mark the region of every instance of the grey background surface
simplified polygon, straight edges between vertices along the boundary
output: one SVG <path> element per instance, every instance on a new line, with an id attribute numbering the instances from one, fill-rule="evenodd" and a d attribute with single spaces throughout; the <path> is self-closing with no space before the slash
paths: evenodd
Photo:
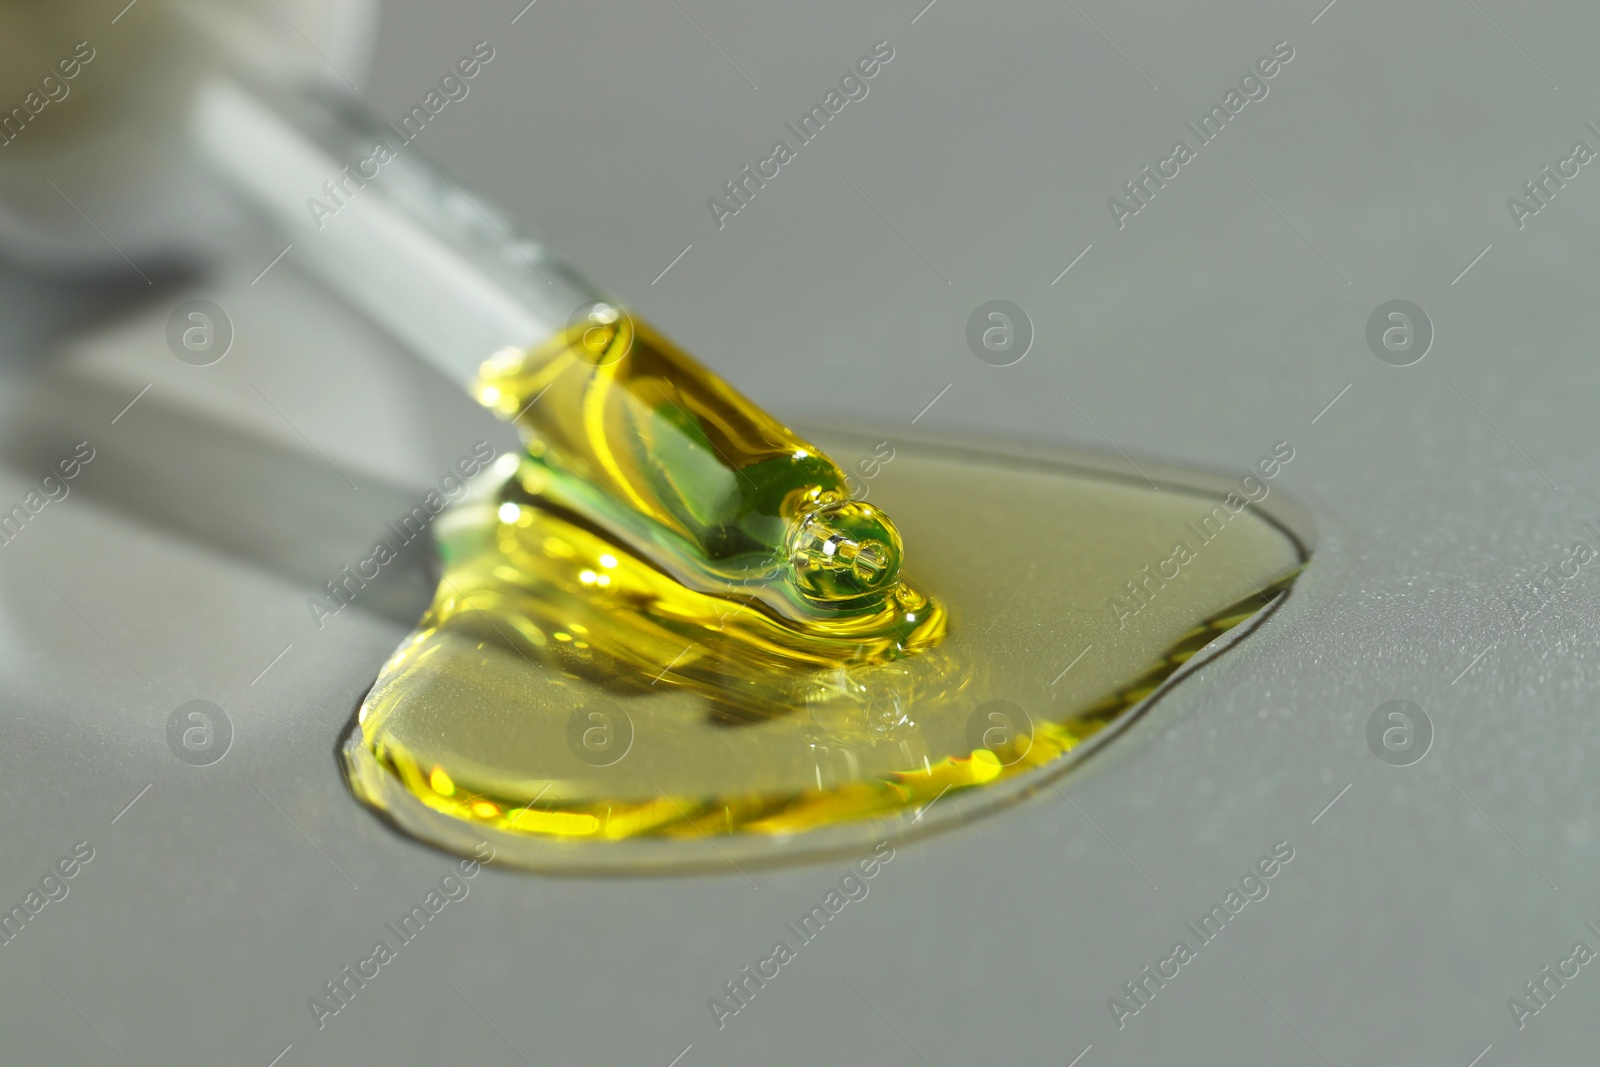
<path id="1" fill-rule="evenodd" d="M 828 891 L 843 865 L 647 880 L 547 879 L 489 870 L 322 1030 L 305 1004 L 446 873 L 450 859 L 397 837 L 348 797 L 331 754 L 356 702 L 428 596 L 424 560 L 318 631 L 303 602 L 494 426 L 285 261 L 252 286 L 279 246 L 264 236 L 211 278 L 134 299 L 114 287 L 72 297 L 5 277 L 7 361 L 52 369 L 7 391 L 2 498 L 8 507 L 76 439 L 98 448 L 70 498 L 45 509 L 0 558 L 2 902 L 8 908 L 80 839 L 96 857 L 0 954 L 0 1061 L 11 1063 L 363 1063 L 708 1064 L 1569 1064 L 1591 1060 L 1600 983 L 1586 966 L 1520 1031 L 1506 1003 L 1600 922 L 1594 695 L 1600 676 L 1592 567 L 1519 627 L 1506 600 L 1578 540 L 1600 547 L 1594 452 L 1598 178 L 1586 166 L 1519 230 L 1505 202 L 1600 122 L 1592 6 L 1471 0 L 1405 3 L 999 3 L 743 5 L 722 0 L 422 4 L 388 4 L 367 96 L 395 118 L 480 38 L 498 50 L 471 93 L 427 130 L 426 149 L 754 396 L 778 408 L 909 424 L 935 434 L 992 433 L 1241 472 L 1282 439 L 1297 452 L 1278 482 L 1316 515 L 1319 549 L 1293 597 L 1234 654 L 1205 667 L 1054 794 L 900 850 L 871 889 L 719 1032 L 705 1004 Z M 819 138 L 719 231 L 705 204 L 880 39 L 895 57 Z M 1120 231 L 1105 204 L 1281 40 L 1295 58 Z M 1295 858 L 1233 922 L 1120 1030 L 1108 1005 L 1280 840 Z M 162 335 L 170 309 L 193 294 L 222 302 L 239 330 L 234 352 L 203 375 L 171 358 Z M 215 700 L 234 722 L 233 750 L 207 769 L 180 764 L 164 741 L 167 716 L 189 699 Z M 1427 358 L 1403 370 L 1378 361 L 1363 337 L 1372 310 L 1396 297 L 1422 305 L 1437 331 Z M 966 350 L 967 315 L 993 297 L 1020 303 L 1037 331 L 1026 360 L 994 369 Z M 1436 730 L 1427 758 L 1396 769 L 1367 749 L 1367 718 L 1393 698 L 1421 704 Z"/>

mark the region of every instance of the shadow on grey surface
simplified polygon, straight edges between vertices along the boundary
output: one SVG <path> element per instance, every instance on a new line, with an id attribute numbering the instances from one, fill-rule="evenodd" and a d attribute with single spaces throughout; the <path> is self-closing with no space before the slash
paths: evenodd
<path id="1" fill-rule="evenodd" d="M 32 272 L 0 253 L 0 322 L 5 326 L 0 338 L 0 373 L 16 373 L 43 362 L 55 350 L 57 339 L 126 316 L 131 310 L 171 294 L 191 284 L 196 275 L 194 269 L 175 262 L 144 267 L 149 283 L 123 266 L 71 275 Z"/>
<path id="2" fill-rule="evenodd" d="M 96 456 L 70 484 L 70 491 L 196 545 L 232 557 L 303 588 L 308 596 L 327 595 L 326 583 L 342 581 L 381 539 L 393 547 L 397 556 L 359 590 L 349 606 L 412 627 L 420 617 L 436 589 L 438 570 L 432 536 L 417 537 L 404 545 L 384 524 L 410 513 L 419 503 L 415 494 L 356 472 L 347 478 L 322 461 L 153 397 L 141 399 L 139 416 L 118 423 L 114 447 L 105 443 L 106 415 L 128 404 L 126 392 L 92 381 L 49 370 L 8 391 L 0 416 L 0 463 L 33 482 L 86 439 L 96 447 Z"/>

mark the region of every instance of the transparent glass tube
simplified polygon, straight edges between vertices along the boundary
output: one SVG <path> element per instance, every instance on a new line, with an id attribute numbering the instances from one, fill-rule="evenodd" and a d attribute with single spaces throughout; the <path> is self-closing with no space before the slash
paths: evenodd
<path id="1" fill-rule="evenodd" d="M 487 357 L 506 348 L 530 349 L 565 328 L 576 314 L 603 298 L 602 293 L 490 205 L 464 191 L 410 144 L 407 130 L 377 120 L 351 98 L 320 87 L 283 89 L 218 75 L 199 85 L 192 116 L 200 162 L 291 243 L 295 259 L 466 389 Z"/>

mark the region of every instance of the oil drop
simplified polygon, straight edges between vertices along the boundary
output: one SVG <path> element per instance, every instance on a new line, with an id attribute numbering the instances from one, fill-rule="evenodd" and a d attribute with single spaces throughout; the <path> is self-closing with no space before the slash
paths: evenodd
<path id="1" fill-rule="evenodd" d="M 616 871 L 716 867 L 845 849 L 935 826 L 1017 798 L 1107 737 L 1202 646 L 1257 613 L 1290 586 L 1308 557 L 1298 537 L 1254 508 L 1235 509 L 1213 490 L 1124 479 L 1092 464 L 896 442 L 867 502 L 852 498 L 844 471 L 828 457 L 883 456 L 882 445 L 844 433 L 825 436 L 826 452 L 784 427 L 655 332 L 610 304 L 594 304 L 542 348 L 496 355 L 480 371 L 477 398 L 520 429 L 527 453 L 504 458 L 435 524 L 444 573 L 428 613 L 383 668 L 342 751 L 353 791 L 415 837 L 463 853 L 488 839 L 505 861 L 535 869 Z M 1182 544 L 1182 567 L 1157 570 Z"/>

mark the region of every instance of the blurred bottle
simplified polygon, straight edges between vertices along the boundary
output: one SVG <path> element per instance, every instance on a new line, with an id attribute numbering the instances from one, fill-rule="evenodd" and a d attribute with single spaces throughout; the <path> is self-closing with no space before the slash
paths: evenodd
<path id="1" fill-rule="evenodd" d="M 54 274 L 122 265 L 122 255 L 142 264 L 217 250 L 225 241 L 230 219 L 229 196 L 197 161 L 191 117 L 199 84 L 226 72 L 286 85 L 336 78 L 331 66 L 357 79 L 365 73 L 376 26 L 377 0 L 41 0 L 0 0 L 0 257 L 26 269 Z"/>

